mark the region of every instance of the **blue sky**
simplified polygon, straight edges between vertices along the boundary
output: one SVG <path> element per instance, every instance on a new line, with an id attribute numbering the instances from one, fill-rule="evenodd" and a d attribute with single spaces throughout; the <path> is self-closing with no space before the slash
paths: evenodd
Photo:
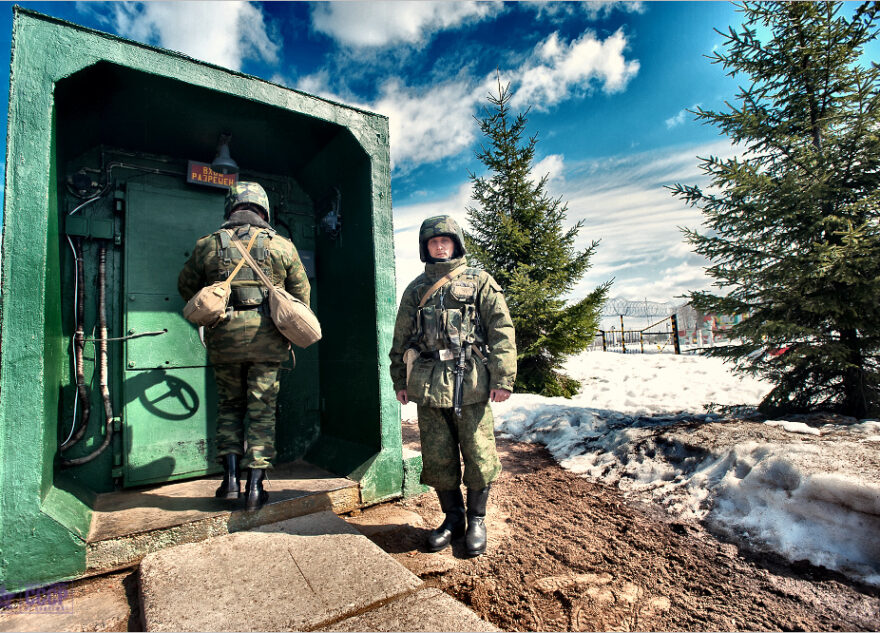
<path id="1" fill-rule="evenodd" d="M 109 2 L 21 2 L 27 8 L 184 54 L 389 116 L 393 165 L 392 180 L 398 284 L 402 288 L 419 270 L 416 240 L 417 227 L 428 214 L 450 213 L 463 222 L 470 195 L 468 172 L 484 173 L 474 154 L 481 140 L 474 116 L 479 114 L 499 75 L 513 87 L 515 108 L 530 108 L 528 132 L 538 134 L 536 174 L 550 174 L 549 191 L 569 202 L 568 221 L 584 220 L 579 242 L 601 239 L 593 266 L 572 294 L 577 298 L 614 276 L 611 296 L 664 301 L 710 284 L 703 272 L 704 261 L 683 243 L 677 226 L 699 227 L 701 215 L 673 198 L 663 185 L 704 183 L 696 156 L 732 154 L 732 147 L 713 128 L 697 123 L 685 110 L 696 105 L 717 110 L 735 94 L 736 82 L 705 57 L 724 41 L 714 30 L 741 23 L 733 5 L 723 2 L 562 2 L 390 2 L 270 3 L 225 2 L 121 3 Z M 8 59 L 12 4 L 0 8 L 0 41 Z"/>

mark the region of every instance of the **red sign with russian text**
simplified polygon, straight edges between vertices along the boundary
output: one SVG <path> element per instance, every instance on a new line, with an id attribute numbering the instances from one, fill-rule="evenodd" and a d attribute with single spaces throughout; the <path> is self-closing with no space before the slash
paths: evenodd
<path id="1" fill-rule="evenodd" d="M 237 182 L 238 174 L 221 174 L 212 170 L 210 164 L 190 160 L 188 162 L 187 183 L 198 184 L 221 188 L 228 188 Z"/>

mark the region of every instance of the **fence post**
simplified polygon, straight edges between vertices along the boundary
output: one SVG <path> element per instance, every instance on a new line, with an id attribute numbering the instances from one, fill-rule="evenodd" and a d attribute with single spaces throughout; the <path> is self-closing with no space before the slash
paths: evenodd
<path id="1" fill-rule="evenodd" d="M 677 316 L 674 312 L 671 316 L 671 322 L 673 333 L 672 331 L 674 349 L 674 353 L 680 355 L 681 353 L 680 343 L 678 335 L 678 325 Z"/>
<path id="2" fill-rule="evenodd" d="M 625 331 L 624 328 L 624 321 L 622 313 L 620 316 L 621 330 L 621 339 L 622 353 L 625 354 L 626 352 Z"/>
<path id="3" fill-rule="evenodd" d="M 605 332 L 604 330 L 600 330 L 600 332 L 602 343 L 602 348 L 603 352 L 607 351 L 606 337 Z"/>
<path id="4" fill-rule="evenodd" d="M 644 354 L 644 342 L 643 333 L 641 330 L 639 333 L 641 354 Z"/>

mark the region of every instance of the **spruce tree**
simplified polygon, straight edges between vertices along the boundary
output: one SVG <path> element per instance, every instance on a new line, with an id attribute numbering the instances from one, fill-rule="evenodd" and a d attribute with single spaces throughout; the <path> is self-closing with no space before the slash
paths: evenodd
<path id="1" fill-rule="evenodd" d="M 691 293 L 692 304 L 702 312 L 748 315 L 732 332 L 742 342 L 711 350 L 743 369 L 767 376 L 775 385 L 760 405 L 769 414 L 825 409 L 860 417 L 878 412 L 878 368 L 880 361 L 880 102 L 877 64 L 864 64 L 860 57 L 866 43 L 876 38 L 877 4 L 864 4 L 846 18 L 838 2 L 746 3 L 737 6 L 744 16 L 743 26 L 725 33 L 725 48 L 711 57 L 734 77 L 744 78 L 733 105 L 720 112 L 696 109 L 696 118 L 716 126 L 742 150 L 740 157 L 723 160 L 716 157 L 700 159 L 713 190 L 675 184 L 673 194 L 702 209 L 706 231 L 685 230 L 686 239 L 712 263 L 707 270 L 717 291 Z"/>
<path id="2" fill-rule="evenodd" d="M 498 94 L 487 97 L 492 107 L 484 109 L 479 125 L 488 142 L 476 155 L 489 170 L 486 176 L 471 175 L 475 206 L 466 208 L 471 230 L 465 236 L 470 258 L 492 275 L 504 289 L 516 331 L 518 358 L 517 390 L 546 395 L 572 397 L 581 383 L 559 371 L 567 356 L 582 351 L 592 342 L 599 323 L 600 313 L 610 282 L 600 286 L 582 300 L 568 304 L 564 297 L 587 270 L 598 241 L 579 253 L 573 246 L 583 222 L 564 228 L 567 206 L 560 198 L 552 198 L 547 191 L 547 175 L 535 180 L 531 175 L 537 136 L 524 139 L 528 111 L 513 115 L 508 106 L 511 96 L 510 88 L 498 83 Z"/>

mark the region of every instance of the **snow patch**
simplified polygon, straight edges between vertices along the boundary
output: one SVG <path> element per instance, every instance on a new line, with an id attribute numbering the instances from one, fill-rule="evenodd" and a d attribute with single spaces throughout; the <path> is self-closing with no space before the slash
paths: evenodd
<path id="1" fill-rule="evenodd" d="M 515 393 L 507 402 L 494 405 L 497 433 L 517 440 L 544 444 L 561 466 L 578 474 L 620 487 L 626 494 L 649 498 L 679 517 L 705 521 L 711 530 L 756 549 L 773 550 L 790 560 L 804 560 L 880 586 L 880 445 L 880 422 L 868 419 L 857 424 L 826 424 L 819 429 L 798 421 L 772 420 L 762 423 L 724 421 L 708 404 L 755 406 L 772 385 L 752 377 L 735 375 L 720 359 L 657 354 L 635 355 L 588 352 L 572 358 L 565 371 L 583 382 L 583 391 L 570 400 Z"/>
<path id="2" fill-rule="evenodd" d="M 781 420 L 766 420 L 764 424 L 783 428 L 786 432 L 817 435 L 821 435 L 820 429 L 813 428 L 802 422 L 798 422 Z"/>

